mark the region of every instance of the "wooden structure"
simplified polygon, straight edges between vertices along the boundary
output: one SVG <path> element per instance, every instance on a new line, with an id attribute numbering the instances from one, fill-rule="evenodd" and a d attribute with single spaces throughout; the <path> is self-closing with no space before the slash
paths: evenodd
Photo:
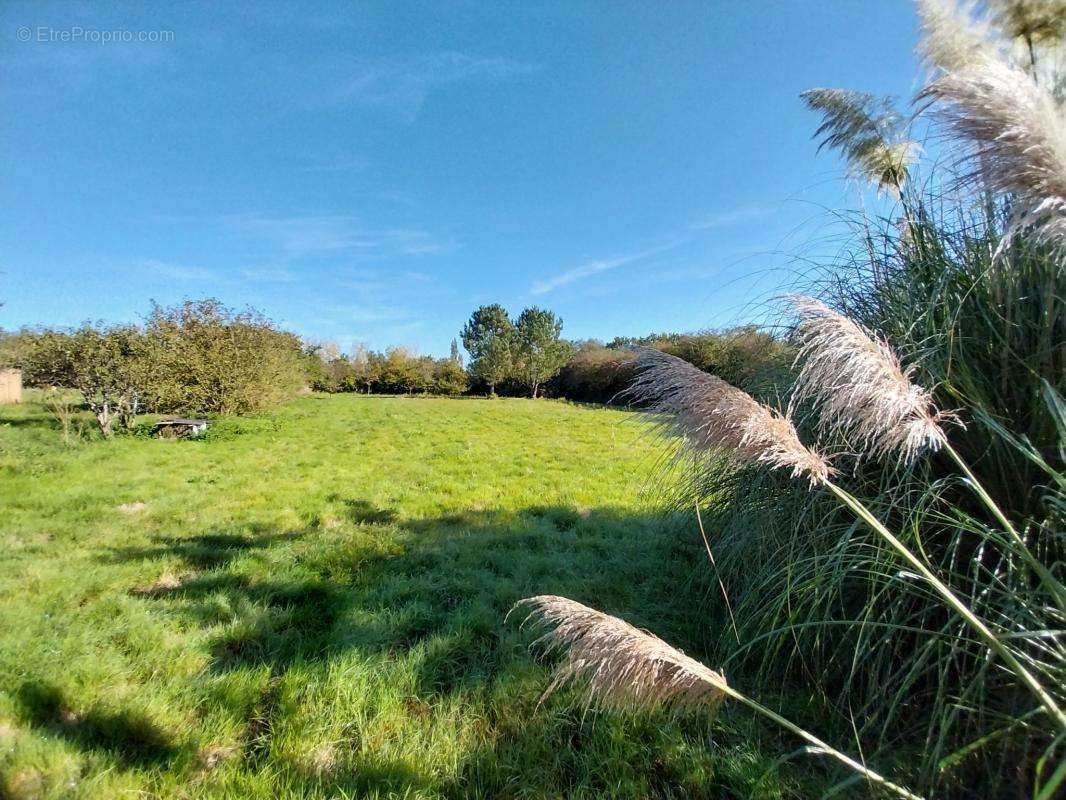
<path id="1" fill-rule="evenodd" d="M 0 369 L 0 404 L 20 403 L 22 398 L 22 372 L 18 369 Z"/>
<path id="2" fill-rule="evenodd" d="M 197 438 L 207 431 L 208 421 L 203 419 L 191 419 L 177 418 L 157 422 L 152 430 L 159 438 Z"/>

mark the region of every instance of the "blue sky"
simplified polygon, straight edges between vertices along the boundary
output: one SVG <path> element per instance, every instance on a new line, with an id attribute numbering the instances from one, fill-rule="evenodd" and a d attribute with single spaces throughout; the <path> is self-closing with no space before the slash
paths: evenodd
<path id="1" fill-rule="evenodd" d="M 252 305 L 307 338 L 442 354 L 475 305 L 500 301 L 515 314 L 530 303 L 552 308 L 565 319 L 565 336 L 602 338 L 733 324 L 758 317 L 767 298 L 795 281 L 794 255 L 819 247 L 830 210 L 854 202 L 834 156 L 817 153 L 810 136 L 817 122 L 796 97 L 807 87 L 842 86 L 909 98 L 916 88 L 915 11 L 905 0 L 640 2 L 268 3 L 4 3 L 0 14 L 0 327 L 75 324 L 85 319 L 136 320 L 158 303 L 212 295 L 235 307 Z"/>

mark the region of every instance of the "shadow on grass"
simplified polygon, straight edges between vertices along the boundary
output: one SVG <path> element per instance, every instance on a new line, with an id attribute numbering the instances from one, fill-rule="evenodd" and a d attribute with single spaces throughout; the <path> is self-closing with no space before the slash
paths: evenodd
<path id="1" fill-rule="evenodd" d="M 346 499 L 332 494 L 326 499 L 335 502 L 341 502 L 345 508 L 345 516 L 352 522 L 356 524 L 388 524 L 396 521 L 397 515 L 391 510 L 377 508 L 366 500 L 358 499 Z"/>
<path id="2" fill-rule="evenodd" d="M 235 559 L 252 550 L 260 550 L 283 542 L 290 541 L 304 535 L 303 531 L 277 531 L 258 524 L 247 526 L 252 532 L 248 534 L 237 534 L 221 532 L 212 532 L 191 536 L 162 536 L 153 538 L 154 544 L 149 546 L 111 548 L 100 558 L 111 563 L 178 557 L 191 568 L 199 570 L 211 570 L 223 568 Z"/>
<path id="3" fill-rule="evenodd" d="M 278 680 L 291 668 L 317 669 L 353 649 L 370 662 L 400 665 L 413 686 L 409 714 L 430 717 L 434 708 L 456 696 L 485 710 L 482 744 L 461 755 L 458 776 L 444 781 L 403 760 L 375 762 L 374 755 L 357 749 L 324 774 L 301 773 L 304 784 L 357 795 L 425 790 L 431 787 L 449 796 L 507 797 L 528 790 L 541 796 L 614 794 L 634 797 L 703 796 L 698 786 L 723 787 L 708 778 L 708 757 L 678 725 L 664 722 L 582 721 L 580 713 L 536 710 L 544 675 L 526 651 L 531 637 L 503 619 L 517 600 L 535 594 L 562 594 L 624 617 L 699 656 L 704 620 L 693 607 L 711 592 L 702 549 L 685 520 L 608 508 L 581 510 L 564 506 L 540 506 L 514 511 L 475 511 L 407 521 L 364 500 L 331 496 L 328 509 L 300 531 L 280 531 L 252 525 L 249 533 L 210 532 L 196 536 L 160 538 L 153 546 L 109 551 L 104 557 L 111 560 L 175 559 L 192 571 L 183 579 L 139 596 L 197 624 L 218 630 L 210 645 L 210 670 L 218 675 L 266 667 L 269 677 L 255 706 L 239 709 L 247 721 L 242 756 L 255 769 L 271 760 L 271 736 L 279 710 L 275 695 Z M 325 529 L 318 522 L 340 506 L 354 527 Z M 623 792 L 611 788 L 619 781 L 631 781 Z"/>
<path id="4" fill-rule="evenodd" d="M 125 767 L 144 766 L 167 761 L 177 755 L 178 749 L 165 731 L 146 716 L 129 710 L 108 711 L 94 708 L 84 713 L 76 713 L 61 691 L 53 685 L 41 682 L 27 682 L 20 687 L 16 699 L 23 714 L 32 725 L 59 737 L 85 750 L 95 750 L 107 752 Z"/>
<path id="5" fill-rule="evenodd" d="M 52 415 L 32 413 L 24 416 L 0 416 L 0 425 L 7 427 L 18 428 L 35 428 L 45 430 L 61 431 L 62 427 L 60 422 Z"/>

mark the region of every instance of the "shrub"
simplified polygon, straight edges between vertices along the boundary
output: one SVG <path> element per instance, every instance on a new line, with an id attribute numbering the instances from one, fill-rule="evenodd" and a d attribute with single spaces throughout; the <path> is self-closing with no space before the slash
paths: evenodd
<path id="1" fill-rule="evenodd" d="M 434 366 L 432 385 L 430 391 L 435 394 L 455 396 L 462 394 L 467 390 L 469 383 L 467 373 L 457 361 L 450 357 L 436 362 Z"/>
<path id="2" fill-rule="evenodd" d="M 24 379 L 28 386 L 59 386 L 77 390 L 96 419 L 101 433 L 105 438 L 111 436 L 116 418 L 125 429 L 132 427 L 143 400 L 148 377 L 151 373 L 148 350 L 143 335 L 135 328 L 128 326 L 107 327 L 87 324 L 73 331 L 46 331 L 36 334 L 26 334 L 26 341 L 21 357 Z"/>
<path id="3" fill-rule="evenodd" d="M 635 348 L 648 347 L 675 355 L 702 370 L 719 376 L 759 397 L 773 398 L 779 395 L 789 384 L 789 368 L 796 351 L 786 342 L 751 325 L 738 328 L 690 334 L 655 334 L 641 338 L 619 337 L 606 346 L 594 341 L 578 344 L 575 353 L 550 383 L 550 393 L 569 399 L 588 402 L 630 402 L 625 392 L 632 378 L 632 361 Z"/>
<path id="4" fill-rule="evenodd" d="M 628 386 L 632 378 L 631 366 L 634 354 L 631 350 L 608 348 L 598 342 L 586 342 L 578 345 L 573 356 L 549 384 L 549 390 L 552 394 L 576 401 L 606 403 L 616 402 Z"/>
<path id="5" fill-rule="evenodd" d="M 939 407 L 955 411 L 963 425 L 946 426 L 947 444 L 939 455 L 901 464 L 896 459 L 856 458 L 856 431 L 825 426 L 825 407 L 796 402 L 797 424 L 808 435 L 821 432 L 822 446 L 837 453 L 838 483 L 910 543 L 1062 706 L 1066 676 L 1061 567 L 1066 555 L 1064 488 L 1066 484 L 1066 273 L 1061 264 L 1066 164 L 1050 160 L 1040 141 L 1061 141 L 1066 127 L 1062 103 L 1045 88 L 1057 82 L 996 61 L 994 53 L 949 68 L 924 95 L 948 114 L 950 155 L 969 160 L 962 175 L 934 168 L 919 187 L 899 115 L 859 94 L 826 89 L 806 99 L 825 114 L 826 144 L 840 148 L 851 166 L 899 201 L 887 214 L 856 213 L 852 241 L 840 260 L 826 265 L 823 293 L 831 304 L 889 342 Z M 1064 777 L 1061 724 L 1035 702 L 1022 680 L 912 572 L 866 528 L 833 504 L 777 478 L 717 464 L 693 473 L 690 491 L 723 511 L 710 519 L 716 562 L 731 596 L 739 637 L 730 632 L 719 640 L 726 663 L 744 661 L 769 681 L 797 665 L 820 680 L 826 696 L 858 713 L 838 723 L 854 724 L 872 752 L 923 745 L 911 763 L 914 781 L 936 796 L 1055 796 Z M 944 28 L 927 20 L 925 48 L 942 54 Z M 1031 100 L 1050 113 L 1029 115 Z M 855 398 L 839 391 L 836 400 L 850 404 Z M 969 34 L 961 17 L 953 29 Z M 969 44 L 994 45 L 977 36 Z"/>
<path id="6" fill-rule="evenodd" d="M 261 410 L 292 397 L 306 382 L 308 361 L 295 335 L 277 330 L 269 320 L 254 311 L 235 313 L 213 300 L 203 300 L 168 309 L 155 306 L 144 327 L 88 324 L 73 330 L 22 331 L 15 346 L 8 346 L 9 357 L 21 365 L 27 386 L 61 386 L 80 390 L 105 436 L 110 436 L 113 419 L 130 428 L 138 411 L 237 414 Z"/>
<path id="7" fill-rule="evenodd" d="M 655 334 L 637 339 L 614 339 L 609 347 L 650 347 L 674 355 L 703 370 L 717 375 L 730 383 L 758 396 L 772 395 L 789 384 L 789 368 L 796 352 L 788 343 L 754 326 L 743 326 L 735 328 L 690 334 Z"/>
<path id="8" fill-rule="evenodd" d="M 226 414 L 238 414 L 260 411 L 292 398 L 306 383 L 305 364 L 299 340 L 294 334 L 278 330 L 269 319 L 255 311 L 234 312 L 216 300 L 189 301 L 171 309 L 155 306 L 146 323 L 145 332 L 153 374 L 146 387 L 150 406 L 159 409 Z"/>

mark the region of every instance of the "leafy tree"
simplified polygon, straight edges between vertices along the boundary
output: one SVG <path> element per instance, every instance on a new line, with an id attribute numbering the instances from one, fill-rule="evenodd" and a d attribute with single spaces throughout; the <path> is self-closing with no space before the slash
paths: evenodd
<path id="1" fill-rule="evenodd" d="M 5 331 L 0 330 L 0 367 L 21 367 L 35 342 L 35 334 L 25 329 L 17 332 Z"/>
<path id="2" fill-rule="evenodd" d="M 419 389 L 424 383 L 423 373 L 418 358 L 413 356 L 407 348 L 401 347 L 395 347 L 387 350 L 383 360 L 379 381 L 384 391 L 392 393 L 404 393 L 409 394 Z"/>
<path id="3" fill-rule="evenodd" d="M 473 375 L 488 384 L 490 396 L 495 396 L 495 387 L 513 373 L 516 340 L 514 326 L 502 305 L 494 304 L 476 309 L 461 332 L 462 341 L 471 357 L 470 370 Z"/>
<path id="4" fill-rule="evenodd" d="M 385 354 L 374 351 L 368 351 L 367 356 L 367 364 L 363 380 L 365 381 L 366 393 L 369 394 L 373 391 L 385 391 L 383 386 L 386 370 L 386 358 Z"/>
<path id="5" fill-rule="evenodd" d="M 37 335 L 24 360 L 25 378 L 32 385 L 72 387 L 81 393 L 86 404 L 95 417 L 101 433 L 106 438 L 112 437 L 115 419 L 125 427 L 132 427 L 142 404 L 150 369 L 144 334 L 132 326 L 104 327 L 87 323 L 80 328 L 69 332 L 47 331 Z"/>
<path id="6" fill-rule="evenodd" d="M 453 362 L 461 369 L 463 368 L 463 358 L 461 354 L 457 340 L 453 338 L 451 346 L 449 359 Z"/>
<path id="7" fill-rule="evenodd" d="M 369 395 L 374 378 L 374 365 L 372 361 L 370 351 L 362 344 L 357 344 L 349 358 L 349 362 L 351 366 L 351 379 L 354 386 L 358 388 L 365 388 L 365 392 Z"/>
<path id="8" fill-rule="evenodd" d="M 496 393 L 496 386 L 504 381 L 512 375 L 514 368 L 514 350 L 516 342 L 513 331 L 493 336 L 485 345 L 481 357 L 471 362 L 470 370 L 473 375 L 488 385 L 490 397 L 494 397 Z"/>
<path id="9" fill-rule="evenodd" d="M 310 346 L 311 357 L 306 360 L 306 367 L 310 384 L 315 391 L 332 392 L 343 391 L 354 384 L 352 377 L 353 370 L 349 361 L 344 355 L 336 342 L 328 341 Z"/>
<path id="10" fill-rule="evenodd" d="M 451 395 L 459 395 L 466 391 L 469 383 L 467 374 L 460 363 L 452 358 L 436 361 L 431 390 L 434 394 Z"/>
<path id="11" fill-rule="evenodd" d="M 300 341 L 295 335 L 277 329 L 272 321 L 252 310 L 234 312 L 215 300 L 205 299 L 167 309 L 156 306 L 148 318 L 146 329 L 154 375 L 148 386 L 151 406 L 159 409 L 236 414 L 258 411 L 293 397 L 306 383 L 307 376 Z"/>
<path id="12" fill-rule="evenodd" d="M 517 372 L 528 385 L 532 398 L 536 398 L 543 383 L 555 375 L 571 358 L 573 349 L 569 342 L 561 339 L 562 321 L 553 312 L 531 306 L 523 311 L 516 324 L 516 336 Z"/>

